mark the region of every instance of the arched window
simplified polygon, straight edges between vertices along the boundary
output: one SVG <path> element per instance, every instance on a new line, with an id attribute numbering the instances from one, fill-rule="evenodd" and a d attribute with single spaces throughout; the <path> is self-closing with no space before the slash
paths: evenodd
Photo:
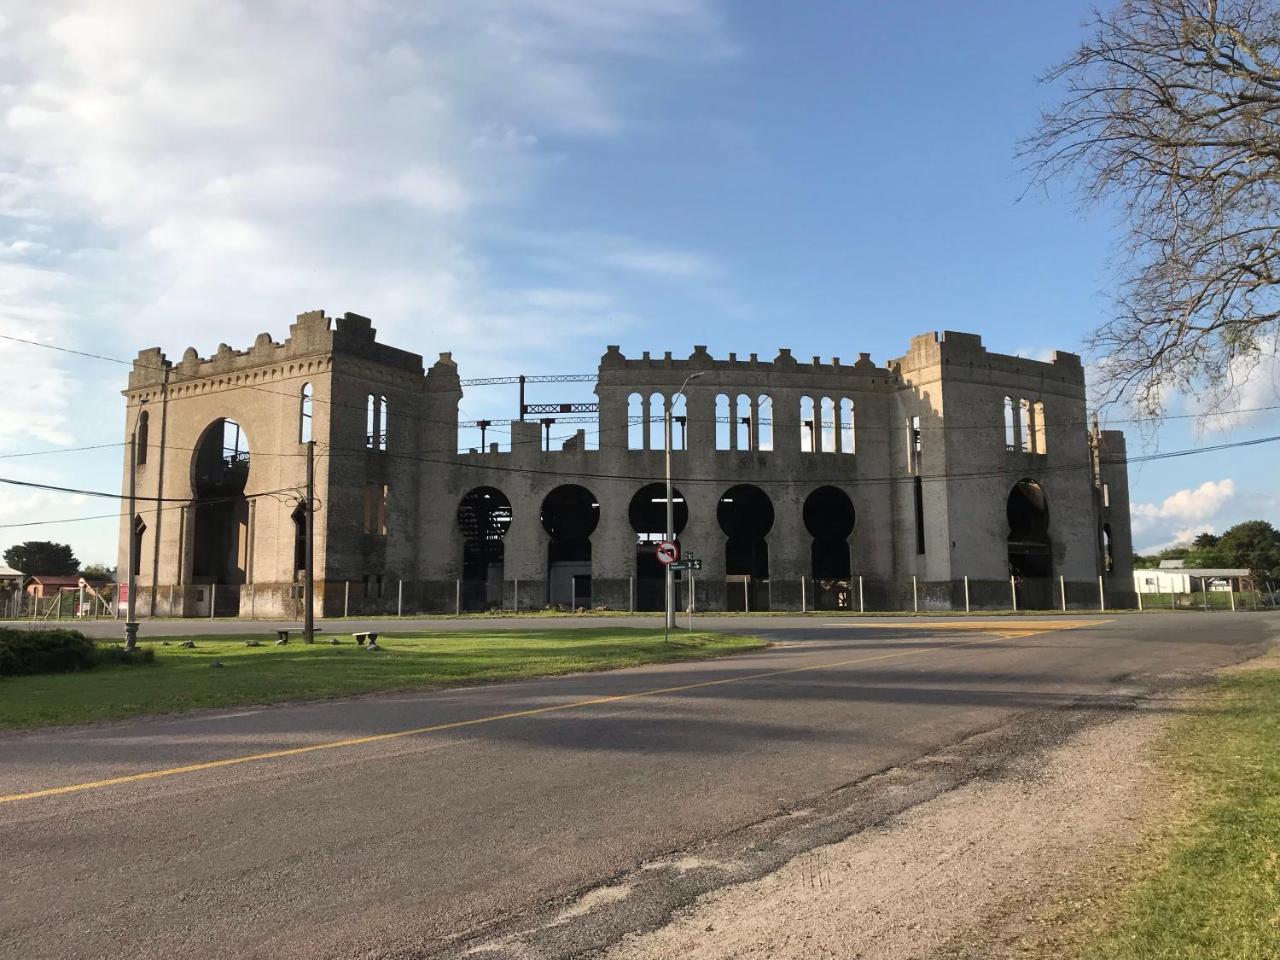
<path id="1" fill-rule="evenodd" d="M 648 404 L 649 450 L 665 450 L 664 434 L 665 426 L 665 397 L 660 393 L 652 393 L 649 398 Z"/>
<path id="2" fill-rule="evenodd" d="M 639 393 L 633 393 L 628 397 L 627 418 L 627 445 L 629 450 L 645 450 L 647 431 L 645 424 L 645 412 L 643 396 Z"/>
<path id="3" fill-rule="evenodd" d="M 1007 395 L 1004 399 L 1004 420 L 1006 449 L 1014 452 L 1017 448 L 1017 426 L 1015 418 L 1013 400 Z"/>
<path id="4" fill-rule="evenodd" d="M 737 440 L 736 449 L 746 451 L 753 450 L 752 435 L 753 421 L 750 398 L 746 394 L 741 394 L 736 397 L 735 405 L 734 426 Z"/>
<path id="5" fill-rule="evenodd" d="M 730 450 L 730 440 L 732 433 L 732 414 L 729 396 L 725 394 L 720 394 L 716 396 L 715 431 L 716 442 L 714 447 L 718 450 Z"/>
<path id="6" fill-rule="evenodd" d="M 375 448 L 377 428 L 377 414 L 376 399 L 373 394 L 369 394 L 367 398 L 366 448 L 371 449 Z"/>
<path id="7" fill-rule="evenodd" d="M 758 449 L 762 451 L 773 451 L 773 436 L 772 405 L 770 396 L 762 394 L 757 397 L 757 440 Z"/>
<path id="8" fill-rule="evenodd" d="M 836 408 L 833 399 L 829 397 L 822 397 L 821 402 L 821 427 L 818 433 L 818 449 L 822 452 L 833 452 L 836 448 Z"/>
<path id="9" fill-rule="evenodd" d="M 300 396 L 299 435 L 299 442 L 308 444 L 312 439 L 312 426 L 313 392 L 312 384 L 308 382 L 302 385 Z"/>
<path id="10" fill-rule="evenodd" d="M 386 396 L 379 396 L 378 410 L 377 449 L 385 452 L 388 447 L 388 435 L 389 415 L 388 402 Z"/>
<path id="11" fill-rule="evenodd" d="M 688 424 L 687 407 L 687 398 L 682 392 L 672 402 L 672 450 L 688 450 L 687 441 Z"/>
<path id="12" fill-rule="evenodd" d="M 145 410 L 140 413 L 137 422 L 135 438 L 135 460 L 137 465 L 141 466 L 147 462 L 147 455 L 149 432 L 149 412 Z"/>
<path id="13" fill-rule="evenodd" d="M 854 402 L 849 398 L 844 398 L 840 405 L 840 451 L 847 454 L 855 454 L 855 423 Z"/>
<path id="14" fill-rule="evenodd" d="M 800 440 L 800 448 L 802 452 L 814 452 L 816 448 L 816 440 L 817 420 L 815 416 L 815 405 L 812 397 L 804 396 L 800 402 L 801 435 Z"/>
<path id="15" fill-rule="evenodd" d="M 138 514 L 134 519 L 133 526 L 133 545 L 132 572 L 135 577 L 141 574 L 141 568 L 143 537 L 146 530 L 146 524 Z"/>
<path id="16" fill-rule="evenodd" d="M 1034 436 L 1032 422 L 1031 405 L 1025 398 L 1020 401 L 1020 414 L 1021 448 L 1024 453 L 1034 453 Z"/>
<path id="17" fill-rule="evenodd" d="M 1033 412 L 1035 428 L 1035 452 L 1042 455 L 1047 454 L 1047 436 L 1044 405 L 1043 401 L 1035 401 L 1033 408 Z"/>

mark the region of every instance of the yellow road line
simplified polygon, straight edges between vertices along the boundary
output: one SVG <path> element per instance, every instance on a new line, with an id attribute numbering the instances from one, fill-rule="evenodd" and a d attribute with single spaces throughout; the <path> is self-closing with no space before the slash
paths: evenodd
<path id="1" fill-rule="evenodd" d="M 325 742 L 310 745 L 159 769 L 98 780 L 0 796 L 1 804 L 81 792 L 249 763 L 295 756 L 313 752 L 358 746 L 507 720 L 661 695 L 881 660 L 906 657 L 935 652 L 934 647 L 847 659 L 832 662 L 698 682 L 625 694 L 598 697 L 465 720 L 455 721 L 385 733 Z M 950 648 L 988 643 L 1005 637 L 995 636 L 946 644 Z M 1053 626 L 1041 632 L 1086 625 L 1082 622 L 1066 626 Z"/>

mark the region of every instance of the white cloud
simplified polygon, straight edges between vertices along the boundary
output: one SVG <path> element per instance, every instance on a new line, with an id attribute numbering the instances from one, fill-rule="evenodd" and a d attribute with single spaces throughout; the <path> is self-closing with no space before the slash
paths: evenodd
<path id="1" fill-rule="evenodd" d="M 1256 354 L 1236 359 L 1229 367 L 1226 390 L 1220 395 L 1206 394 L 1193 399 L 1193 411 L 1203 417 L 1201 428 L 1208 433 L 1225 433 L 1243 427 L 1277 420 L 1280 406 L 1280 334 L 1265 340 Z"/>
<path id="2" fill-rule="evenodd" d="M 1157 542 L 1159 546 L 1146 546 L 1141 548 L 1148 551 L 1190 541 L 1201 532 L 1213 532 L 1214 528 L 1210 522 L 1225 510 L 1236 495 L 1236 485 L 1230 477 L 1215 481 L 1206 481 L 1197 487 L 1178 490 L 1158 503 L 1134 503 L 1131 507 L 1132 527 L 1135 538 L 1143 538 L 1146 543 Z"/>

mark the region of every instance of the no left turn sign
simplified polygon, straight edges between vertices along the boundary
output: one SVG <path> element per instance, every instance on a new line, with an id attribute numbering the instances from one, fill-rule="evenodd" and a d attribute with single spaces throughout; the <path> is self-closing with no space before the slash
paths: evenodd
<path id="1" fill-rule="evenodd" d="M 679 559 L 679 549 L 676 543 L 668 540 L 664 540 L 659 543 L 656 548 L 656 555 L 659 562 L 665 565 L 669 565 L 675 562 Z"/>

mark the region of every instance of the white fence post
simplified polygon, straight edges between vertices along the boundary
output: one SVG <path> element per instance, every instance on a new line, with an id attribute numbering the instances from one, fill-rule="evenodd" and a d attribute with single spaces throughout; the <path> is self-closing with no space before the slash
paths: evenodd
<path id="1" fill-rule="evenodd" d="M 865 613 L 863 582 L 863 576 L 859 574 L 858 579 L 859 613 Z"/>
<path id="2" fill-rule="evenodd" d="M 965 575 L 963 579 L 964 583 L 964 592 L 965 612 L 970 613 L 970 605 L 969 577 Z"/>
<path id="3" fill-rule="evenodd" d="M 1063 613 L 1067 611 L 1067 600 L 1065 588 L 1065 577 L 1060 574 L 1060 583 L 1061 605 Z"/>
<path id="4" fill-rule="evenodd" d="M 750 613 L 749 600 L 749 580 L 743 580 L 744 598 L 744 613 Z"/>
<path id="5" fill-rule="evenodd" d="M 802 613 L 807 612 L 807 603 L 805 577 L 801 576 L 801 587 Z"/>
<path id="6" fill-rule="evenodd" d="M 349 614 L 349 594 L 350 580 L 344 580 L 344 608 L 343 617 L 346 618 Z"/>
<path id="7" fill-rule="evenodd" d="M 518 612 L 519 606 L 518 599 L 519 579 L 514 577 L 513 590 L 513 612 Z"/>
<path id="8" fill-rule="evenodd" d="M 216 609 L 216 590 L 217 584 L 215 583 L 211 584 L 210 593 L 210 611 L 209 615 L 211 620 L 215 617 Z"/>
<path id="9" fill-rule="evenodd" d="M 1011 575 L 1010 580 L 1012 603 L 1012 609 L 1015 614 L 1018 610 L 1016 587 L 1016 578 Z"/>
<path id="10" fill-rule="evenodd" d="M 1143 609 L 1142 593 L 1140 590 L 1136 592 L 1138 611 L 1142 613 Z"/>
<path id="11" fill-rule="evenodd" d="M 918 602 L 918 579 L 917 575 L 912 575 L 913 589 L 913 611 L 918 613 L 919 609 Z"/>
<path id="12" fill-rule="evenodd" d="M 1229 590 L 1230 606 L 1231 611 L 1234 612 L 1236 611 L 1236 606 L 1234 598 L 1234 589 Z"/>
<path id="13" fill-rule="evenodd" d="M 1099 575 L 1098 579 L 1099 591 L 1099 605 L 1100 612 L 1105 610 L 1105 597 L 1103 576 Z"/>
<path id="14" fill-rule="evenodd" d="M 403 579 L 399 577 L 398 582 L 397 613 L 397 617 L 402 616 L 403 598 Z"/>
<path id="15" fill-rule="evenodd" d="M 455 582 L 455 609 L 456 615 L 461 615 L 461 592 L 462 594 L 461 586 L 462 580 L 458 578 Z"/>

